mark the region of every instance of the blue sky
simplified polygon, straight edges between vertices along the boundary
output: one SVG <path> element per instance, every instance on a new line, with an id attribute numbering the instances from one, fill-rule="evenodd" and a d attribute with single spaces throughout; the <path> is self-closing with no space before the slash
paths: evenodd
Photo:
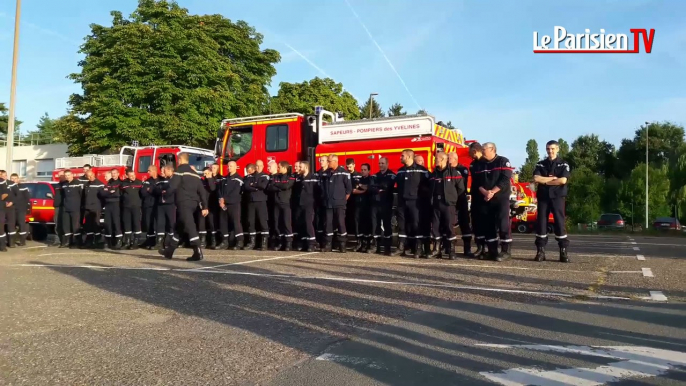
<path id="1" fill-rule="evenodd" d="M 422 107 L 442 121 L 451 121 L 470 139 L 495 141 L 499 146 L 499 152 L 520 166 L 525 158 L 525 142 L 534 137 L 542 148 L 548 139 L 563 137 L 570 142 L 580 134 L 594 133 L 617 145 L 623 137 L 632 137 L 635 129 L 644 122 L 669 120 L 685 126 L 686 120 L 686 1 L 617 0 L 613 1 L 545 1 L 371 0 L 348 0 L 406 84 L 405 88 L 344 0 L 311 1 L 244 0 L 178 0 L 193 13 L 219 13 L 233 20 L 243 19 L 265 35 L 263 47 L 277 49 L 283 55 L 271 87 L 274 95 L 280 82 L 298 82 L 325 74 L 340 82 L 359 99 L 367 99 L 370 92 L 378 92 L 377 99 L 385 109 L 397 101 L 412 113 Z M 23 0 L 16 113 L 25 131 L 33 128 L 45 111 L 55 118 L 65 113 L 68 95 L 80 89 L 65 77 L 78 69 L 78 47 L 92 23 L 110 25 L 110 10 L 120 10 L 127 15 L 135 9 L 136 0 Z M 552 35 L 554 25 L 562 25 L 571 33 L 603 28 L 609 33 L 629 33 L 630 28 L 656 28 L 652 54 L 626 55 L 532 54 L 533 31 Z M 9 102 L 14 12 L 14 1 L 0 2 L 0 101 Z"/>

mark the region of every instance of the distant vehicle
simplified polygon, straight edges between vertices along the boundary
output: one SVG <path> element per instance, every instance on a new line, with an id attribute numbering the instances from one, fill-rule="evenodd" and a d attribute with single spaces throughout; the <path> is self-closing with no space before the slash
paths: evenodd
<path id="1" fill-rule="evenodd" d="M 658 217 L 653 223 L 653 228 L 657 230 L 670 230 L 681 231 L 682 227 L 678 219 L 673 217 Z"/>
<path id="2" fill-rule="evenodd" d="M 21 185 L 29 189 L 30 201 L 30 212 L 27 216 L 27 221 L 30 225 L 31 238 L 37 241 L 41 241 L 46 239 L 49 233 L 54 232 L 54 196 L 55 194 L 54 187 L 57 183 L 55 182 L 40 181 L 36 182 L 22 182 Z"/>
<path id="3" fill-rule="evenodd" d="M 597 223 L 597 227 L 600 229 L 625 229 L 625 222 L 620 214 L 602 214 L 600 218 Z"/>

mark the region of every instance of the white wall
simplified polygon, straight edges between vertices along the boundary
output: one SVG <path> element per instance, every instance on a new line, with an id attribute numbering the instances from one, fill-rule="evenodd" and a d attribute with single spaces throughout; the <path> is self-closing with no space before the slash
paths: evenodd
<path id="1" fill-rule="evenodd" d="M 44 145 L 24 146 L 15 146 L 12 153 L 13 159 L 13 166 L 8 167 L 6 164 L 6 147 L 0 147 L 0 169 L 8 171 L 8 175 L 14 172 L 19 173 L 21 181 L 49 181 L 51 178 L 51 172 L 55 169 L 54 162 L 55 158 L 67 157 L 67 144 L 48 144 Z M 25 165 L 25 170 L 15 170 L 18 169 L 24 169 L 23 165 Z"/>

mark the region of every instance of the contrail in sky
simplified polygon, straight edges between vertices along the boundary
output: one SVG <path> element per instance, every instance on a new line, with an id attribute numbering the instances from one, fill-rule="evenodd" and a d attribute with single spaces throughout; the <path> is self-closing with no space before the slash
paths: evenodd
<path id="1" fill-rule="evenodd" d="M 344 0 L 347 5 L 356 18 L 357 20 L 366 32 L 370 39 L 376 46 L 379 51 L 385 59 L 388 64 L 396 75 L 408 93 L 414 102 L 419 108 L 421 110 L 422 108 L 413 95 L 410 91 L 406 84 L 388 57 L 372 35 L 357 13 L 349 2 L 348 0 Z"/>

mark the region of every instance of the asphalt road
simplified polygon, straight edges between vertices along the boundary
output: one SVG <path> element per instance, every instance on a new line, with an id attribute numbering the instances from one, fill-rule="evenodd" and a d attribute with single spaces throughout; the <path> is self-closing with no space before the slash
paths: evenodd
<path id="1" fill-rule="evenodd" d="M 59 384 L 78 385 L 109 384 L 126 385 L 415 385 L 419 384 L 486 385 L 594 385 L 608 383 L 623 385 L 665 385 L 686 384 L 686 238 L 631 238 L 627 236 L 572 236 L 571 264 L 557 263 L 552 237 L 548 262 L 534 263 L 533 236 L 515 236 L 513 260 L 500 263 L 459 258 L 455 262 L 357 254 L 241 251 L 207 251 L 205 261 L 191 263 L 184 260 L 191 252 L 182 248 L 171 262 L 147 250 L 111 252 L 61 249 L 35 244 L 0 255 L 0 384 L 17 385 Z"/>

